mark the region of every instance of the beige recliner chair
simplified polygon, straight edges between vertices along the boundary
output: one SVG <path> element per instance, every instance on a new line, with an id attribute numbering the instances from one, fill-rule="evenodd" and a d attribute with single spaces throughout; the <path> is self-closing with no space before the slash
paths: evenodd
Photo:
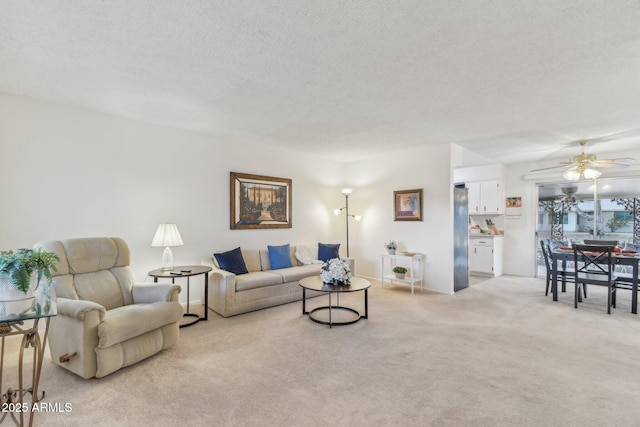
<path id="1" fill-rule="evenodd" d="M 179 336 L 179 322 L 183 314 L 182 305 L 178 302 L 179 286 L 171 284 L 161 284 L 135 285 L 130 265 L 130 252 L 127 244 L 121 238 L 81 238 L 59 241 L 42 242 L 34 245 L 58 254 L 60 261 L 57 266 L 58 272 L 52 272 L 57 299 L 58 314 L 51 319 L 49 334 L 49 348 L 53 362 L 84 378 L 103 377 L 124 367 L 131 365 L 175 344 Z"/>

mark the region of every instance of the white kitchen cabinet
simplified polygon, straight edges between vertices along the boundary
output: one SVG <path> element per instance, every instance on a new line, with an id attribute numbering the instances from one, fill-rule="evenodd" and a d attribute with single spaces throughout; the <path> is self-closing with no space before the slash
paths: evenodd
<path id="1" fill-rule="evenodd" d="M 489 180 L 487 181 L 482 181 L 465 183 L 468 189 L 468 201 L 469 213 L 470 215 L 479 214 L 502 214 L 502 201 L 500 184 L 500 180 Z"/>
<path id="2" fill-rule="evenodd" d="M 489 276 L 500 276 L 502 272 L 503 244 L 503 238 L 500 236 L 492 237 L 471 237 L 469 248 L 469 268 L 470 274 Z"/>

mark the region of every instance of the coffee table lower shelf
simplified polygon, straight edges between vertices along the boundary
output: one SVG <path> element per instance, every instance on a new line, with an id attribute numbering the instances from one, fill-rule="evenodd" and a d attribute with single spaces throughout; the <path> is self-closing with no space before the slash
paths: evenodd
<path id="1" fill-rule="evenodd" d="M 321 306 L 302 314 L 308 314 L 310 319 L 315 322 L 320 324 L 332 326 L 339 326 L 352 324 L 358 322 L 362 318 L 368 318 L 367 314 L 361 316 L 359 312 L 353 308 L 342 306 L 335 306 L 329 305 L 327 306 Z M 354 320 L 348 321 L 332 321 L 332 310 L 336 310 L 335 309 L 348 311 L 353 313 L 357 316 Z M 313 316 L 313 313 L 323 310 L 329 310 L 329 321 L 321 320 Z"/>

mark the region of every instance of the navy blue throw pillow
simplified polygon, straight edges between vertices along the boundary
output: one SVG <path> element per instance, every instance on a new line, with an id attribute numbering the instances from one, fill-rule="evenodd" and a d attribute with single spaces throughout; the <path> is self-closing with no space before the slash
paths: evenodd
<path id="1" fill-rule="evenodd" d="M 220 268 L 224 270 L 228 271 L 237 275 L 242 274 L 248 273 L 241 251 L 240 247 L 226 252 L 220 253 L 215 253 L 214 256 Z"/>
<path id="2" fill-rule="evenodd" d="M 268 251 L 272 270 L 293 267 L 290 252 L 290 244 L 279 246 L 268 246 Z"/>
<path id="3" fill-rule="evenodd" d="M 339 252 L 340 244 L 328 244 L 318 243 L 318 259 L 322 261 L 327 261 L 334 258 L 339 258 Z"/>

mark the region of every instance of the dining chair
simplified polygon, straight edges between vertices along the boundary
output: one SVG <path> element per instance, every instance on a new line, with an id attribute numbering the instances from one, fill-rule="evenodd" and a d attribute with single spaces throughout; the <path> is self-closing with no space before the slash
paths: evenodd
<path id="1" fill-rule="evenodd" d="M 630 265 L 616 265 L 615 270 L 618 276 L 618 288 L 632 290 L 633 286 L 633 267 Z M 623 257 L 625 253 L 630 256 L 636 253 L 640 252 L 640 245 L 627 242 L 625 242 L 622 246 Z M 620 258 L 617 258 L 617 261 L 620 261 Z"/>
<path id="2" fill-rule="evenodd" d="M 609 246 L 613 246 L 613 247 L 617 246 L 618 242 L 617 240 L 600 240 L 588 239 L 584 239 L 583 242 L 586 245 L 590 245 Z"/>
<path id="3" fill-rule="evenodd" d="M 612 246 L 572 244 L 574 256 L 575 272 L 575 282 L 574 307 L 578 308 L 578 302 L 582 302 L 582 296 L 580 291 L 585 289 L 587 284 L 594 285 L 603 286 L 607 288 L 607 313 L 611 314 L 611 307 L 616 307 L 616 294 L 618 277 L 614 270 L 615 262 L 612 255 L 614 247 Z"/>
<path id="4" fill-rule="evenodd" d="M 542 239 L 540 242 L 542 252 L 546 268 L 546 281 L 545 296 L 547 296 L 550 288 L 553 277 L 551 254 L 552 248 L 550 239 Z M 557 265 L 557 280 L 562 283 L 562 292 L 566 292 L 566 282 L 573 282 L 575 274 L 573 267 L 571 266 Z"/>

